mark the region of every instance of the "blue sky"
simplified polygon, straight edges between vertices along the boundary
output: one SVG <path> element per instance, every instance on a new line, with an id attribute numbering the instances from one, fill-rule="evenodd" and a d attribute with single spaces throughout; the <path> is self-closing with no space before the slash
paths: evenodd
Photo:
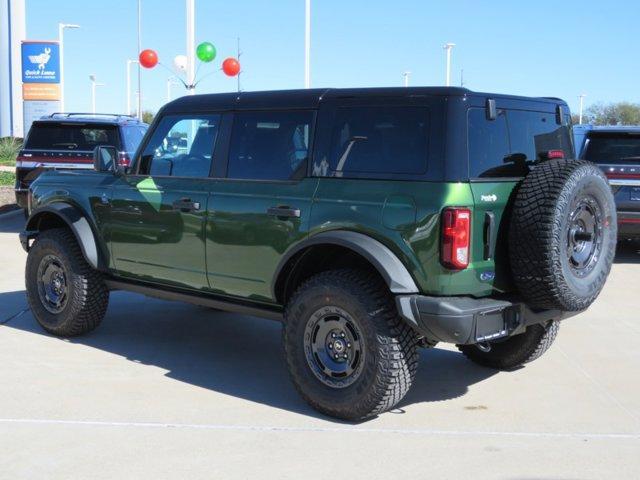
<path id="1" fill-rule="evenodd" d="M 465 85 L 472 90 L 539 96 L 557 96 L 566 99 L 576 112 L 579 93 L 586 93 L 585 107 L 596 101 L 640 101 L 640 37 L 637 32 L 640 15 L 640 1 L 528 1 L 312 0 L 312 48 L 311 75 L 313 87 L 402 86 L 402 71 L 411 70 L 411 85 L 443 85 L 445 76 L 444 42 L 456 42 L 452 59 L 453 84 L 460 84 L 460 72 L 463 68 Z M 65 31 L 66 110 L 87 112 L 90 108 L 90 72 L 107 85 L 98 89 L 97 111 L 126 111 L 125 59 L 137 57 L 136 22 L 137 0 L 27 0 L 27 38 L 39 40 L 57 39 L 57 22 L 81 24 L 82 29 Z M 217 45 L 216 69 L 224 58 L 236 55 L 236 37 L 242 38 L 242 90 L 302 88 L 304 79 L 304 0 L 196 0 L 196 43 L 207 40 Z M 184 0 L 142 0 L 142 44 L 157 51 L 161 61 L 170 66 L 175 55 L 186 53 Z M 143 109 L 155 111 L 165 102 L 167 69 L 143 70 Z M 218 71 L 199 84 L 198 93 L 235 91 L 237 82 Z M 215 70 L 211 64 L 201 67 L 200 76 Z M 184 92 L 183 87 L 174 87 L 174 97 Z"/>

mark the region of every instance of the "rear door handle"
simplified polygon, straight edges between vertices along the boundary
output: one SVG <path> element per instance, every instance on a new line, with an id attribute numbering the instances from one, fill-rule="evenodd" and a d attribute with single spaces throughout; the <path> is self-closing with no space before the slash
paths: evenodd
<path id="1" fill-rule="evenodd" d="M 181 198 L 181 199 L 174 201 L 172 204 L 173 209 L 176 210 L 187 213 L 187 212 L 191 212 L 200 210 L 200 202 L 195 202 L 188 198 Z"/>
<path id="2" fill-rule="evenodd" d="M 267 214 L 271 216 L 282 217 L 290 217 L 299 218 L 301 214 L 300 209 L 292 207 L 286 206 L 280 206 L 276 207 L 271 207 L 267 209 Z"/>

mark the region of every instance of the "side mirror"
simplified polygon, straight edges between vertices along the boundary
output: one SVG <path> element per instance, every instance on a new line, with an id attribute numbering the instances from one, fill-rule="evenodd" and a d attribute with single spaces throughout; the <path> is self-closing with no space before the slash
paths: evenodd
<path id="1" fill-rule="evenodd" d="M 94 170 L 101 172 L 111 172 L 116 173 L 117 169 L 118 153 L 116 148 L 112 146 L 97 146 L 94 150 L 93 156 Z"/>

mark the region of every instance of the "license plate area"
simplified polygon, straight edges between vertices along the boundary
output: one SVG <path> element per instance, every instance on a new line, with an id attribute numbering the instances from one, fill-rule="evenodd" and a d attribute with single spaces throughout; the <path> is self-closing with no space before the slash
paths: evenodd
<path id="1" fill-rule="evenodd" d="M 632 187 L 630 193 L 630 201 L 640 201 L 640 187 Z"/>
<path id="2" fill-rule="evenodd" d="M 508 308 L 499 310 L 487 312 L 483 312 L 476 315 L 476 328 L 475 339 L 478 343 L 490 341 L 508 336 L 509 332 L 506 317 L 508 317 Z"/>

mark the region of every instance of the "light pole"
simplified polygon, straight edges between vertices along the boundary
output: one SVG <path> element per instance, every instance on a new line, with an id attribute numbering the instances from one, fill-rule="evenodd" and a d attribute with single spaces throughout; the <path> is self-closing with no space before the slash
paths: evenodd
<path id="1" fill-rule="evenodd" d="M 583 122 L 583 101 L 586 96 L 587 95 L 583 93 L 578 96 L 579 100 L 579 124 L 582 124 Z"/>
<path id="2" fill-rule="evenodd" d="M 172 76 L 167 78 L 167 92 L 166 90 L 167 98 L 167 102 L 170 102 L 172 98 L 171 91 L 171 87 L 174 85 L 180 85 L 180 83 L 176 81 L 176 77 Z"/>
<path id="3" fill-rule="evenodd" d="M 58 30 L 59 50 L 60 72 L 60 109 L 63 113 L 65 111 L 64 90 L 64 51 L 63 32 L 65 28 L 74 29 L 80 28 L 80 26 L 76 24 L 72 24 L 58 23 Z"/>
<path id="4" fill-rule="evenodd" d="M 410 71 L 404 71 L 402 75 L 404 78 L 404 86 L 407 87 L 409 86 L 409 77 L 411 73 Z"/>
<path id="5" fill-rule="evenodd" d="M 195 59 L 194 55 L 195 35 L 195 0 L 186 0 L 186 42 L 187 64 L 187 69 L 186 74 L 187 78 L 188 92 L 191 96 L 195 94 L 194 78 L 195 76 Z"/>
<path id="6" fill-rule="evenodd" d="M 451 52 L 452 48 L 456 45 L 453 43 L 447 43 L 442 47 L 445 49 L 446 53 L 446 86 L 450 86 L 451 74 Z"/>
<path id="7" fill-rule="evenodd" d="M 98 83 L 96 80 L 96 76 L 95 74 L 91 74 L 90 73 L 89 78 L 91 82 L 92 107 L 92 113 L 95 114 L 96 112 L 96 87 L 102 86 L 106 85 L 102 83 Z"/>
<path id="8" fill-rule="evenodd" d="M 305 70 L 304 74 L 305 88 L 310 88 L 310 51 L 311 9 L 311 0 L 305 0 L 305 66 Z"/>
<path id="9" fill-rule="evenodd" d="M 130 94 L 131 86 L 131 73 L 130 68 L 132 64 L 140 64 L 137 60 L 128 59 L 126 63 L 126 99 L 127 103 L 126 112 L 127 115 L 131 115 L 131 98 Z M 139 112 L 137 112 L 137 116 L 139 117 Z"/>
<path id="10" fill-rule="evenodd" d="M 142 120 L 141 91 L 141 67 L 139 62 L 135 62 L 138 63 L 137 72 L 137 93 L 138 91 L 137 100 L 137 116 L 139 120 Z M 138 47 L 137 51 L 139 56 L 142 49 L 141 46 L 141 0 L 138 0 L 137 7 L 137 41 Z"/>

